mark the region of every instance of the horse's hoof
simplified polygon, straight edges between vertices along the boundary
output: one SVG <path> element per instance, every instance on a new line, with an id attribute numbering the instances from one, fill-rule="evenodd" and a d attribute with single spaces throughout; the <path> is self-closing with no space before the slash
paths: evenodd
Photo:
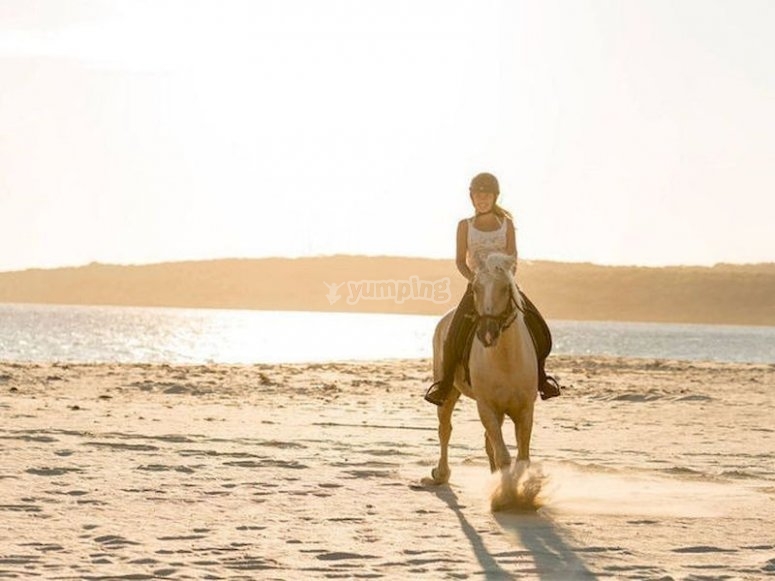
<path id="1" fill-rule="evenodd" d="M 449 472 L 442 474 L 438 468 L 432 468 L 431 474 L 433 481 L 437 484 L 444 484 L 448 482 L 449 478 Z"/>

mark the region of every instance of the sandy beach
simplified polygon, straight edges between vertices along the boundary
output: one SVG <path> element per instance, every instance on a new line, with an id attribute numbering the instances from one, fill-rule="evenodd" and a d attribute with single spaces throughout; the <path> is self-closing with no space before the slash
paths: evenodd
<path id="1" fill-rule="evenodd" d="M 775 574 L 775 444 L 772 412 L 775 401 L 775 365 L 696 363 L 590 357 L 551 357 L 549 367 L 567 387 L 563 397 L 537 404 L 530 471 L 544 476 L 538 512 L 525 514 L 492 513 L 488 501 L 492 481 L 483 447 L 482 431 L 472 400 L 462 400 L 455 414 L 451 451 L 452 482 L 443 487 L 423 485 L 437 457 L 435 409 L 420 397 L 430 378 L 429 360 L 315 364 L 234 366 L 0 364 L 0 515 L 0 578 L 93 579 L 289 579 L 326 578 L 455 579 L 758 579 Z M 512 426 L 504 427 L 513 445 Z"/>

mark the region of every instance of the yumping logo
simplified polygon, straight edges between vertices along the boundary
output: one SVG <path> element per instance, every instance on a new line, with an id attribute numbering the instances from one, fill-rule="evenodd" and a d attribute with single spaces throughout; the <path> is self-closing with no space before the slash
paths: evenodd
<path id="1" fill-rule="evenodd" d="M 338 283 L 324 283 L 329 292 L 325 295 L 331 306 L 343 297 L 338 292 L 341 287 L 345 286 L 348 293 L 346 300 L 348 304 L 353 305 L 362 300 L 392 300 L 399 304 L 413 300 L 429 301 L 438 304 L 445 304 L 451 300 L 450 279 L 446 277 L 433 281 L 422 280 L 417 276 L 412 275 L 408 280 L 372 280 L 350 281 Z"/>

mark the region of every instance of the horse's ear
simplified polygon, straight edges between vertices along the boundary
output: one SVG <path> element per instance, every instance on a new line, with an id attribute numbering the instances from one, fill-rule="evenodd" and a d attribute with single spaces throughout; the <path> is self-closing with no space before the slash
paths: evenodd
<path id="1" fill-rule="evenodd" d="M 497 267 L 503 270 L 503 272 L 509 275 L 513 273 L 516 265 L 516 257 L 503 254 L 498 262 Z"/>
<path id="2" fill-rule="evenodd" d="M 509 273 L 513 273 L 515 269 L 517 261 L 516 257 L 512 256 L 510 256 L 508 262 L 507 268 Z"/>

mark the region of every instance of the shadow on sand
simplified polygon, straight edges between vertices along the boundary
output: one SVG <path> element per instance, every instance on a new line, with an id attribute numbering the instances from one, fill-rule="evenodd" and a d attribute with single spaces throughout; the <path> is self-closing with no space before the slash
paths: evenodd
<path id="1" fill-rule="evenodd" d="M 557 525 L 547 516 L 533 512 L 525 513 L 493 513 L 494 518 L 506 533 L 514 536 L 525 549 L 518 554 L 532 557 L 536 567 L 528 573 L 539 579 L 548 580 L 597 579 L 597 578 L 576 555 L 574 551 L 563 539 L 557 530 Z M 486 579 L 510 579 L 529 572 L 504 569 L 495 556 L 488 551 L 481 536 L 467 519 L 460 506 L 457 495 L 447 486 L 437 486 L 429 489 L 448 505 L 458 518 L 462 529 L 469 541 Z M 516 553 L 510 552 L 508 556 L 512 559 Z"/>
<path id="2" fill-rule="evenodd" d="M 558 530 L 558 525 L 553 522 L 550 516 L 538 512 L 512 513 L 493 513 L 494 518 L 506 533 L 515 536 L 535 560 L 537 578 L 548 580 L 597 579 L 596 575 L 590 571 L 577 555 L 573 548 L 568 545 Z"/>
<path id="3" fill-rule="evenodd" d="M 494 557 L 489 552 L 484 544 L 481 536 L 471 524 L 470 524 L 461 510 L 457 495 L 447 486 L 435 486 L 430 489 L 442 500 L 446 503 L 459 519 L 463 531 L 471 544 L 475 555 L 482 568 L 486 579 L 501 579 L 512 578 L 513 574 L 509 573 L 503 569 Z"/>

